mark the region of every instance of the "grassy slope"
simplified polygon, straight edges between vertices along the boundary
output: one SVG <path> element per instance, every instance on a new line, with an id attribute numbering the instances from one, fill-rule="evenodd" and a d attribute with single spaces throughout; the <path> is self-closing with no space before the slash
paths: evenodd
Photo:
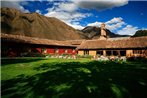
<path id="1" fill-rule="evenodd" d="M 54 59 L 32 59 L 28 58 L 30 59 L 10 60 L 2 60 L 1 72 L 2 78 L 1 77 L 2 83 L 2 97 L 5 98 L 27 98 L 25 97 L 34 98 L 84 98 L 82 97 L 89 98 L 146 98 L 147 94 L 146 95 L 147 87 L 147 67 L 145 63 L 146 62 L 128 62 L 124 63 L 120 62 L 104 62 L 90 61 L 86 59 L 80 60 L 76 60 Z"/>

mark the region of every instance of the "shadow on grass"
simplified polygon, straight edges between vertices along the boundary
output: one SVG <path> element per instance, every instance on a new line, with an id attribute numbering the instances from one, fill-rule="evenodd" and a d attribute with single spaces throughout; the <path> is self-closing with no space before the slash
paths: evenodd
<path id="1" fill-rule="evenodd" d="M 1 59 L 1 65 L 4 66 L 8 64 L 12 64 L 21 63 L 26 63 L 33 62 L 41 60 L 43 60 L 43 58 L 37 58 L 29 57 L 27 58 L 20 57 L 16 58 L 9 58 Z"/>
<path id="2" fill-rule="evenodd" d="M 34 68 L 34 70 L 40 71 L 44 70 L 45 72 L 31 76 L 20 75 L 14 79 L 8 80 L 6 81 L 2 81 L 2 98 L 146 98 L 147 94 L 146 92 L 147 90 L 147 68 L 146 66 L 134 67 L 138 65 L 130 65 L 126 63 L 106 62 L 101 62 L 93 61 L 91 62 L 86 63 L 74 62 L 68 62 L 52 64 L 53 65 L 46 63 L 44 64 L 39 67 Z M 146 67 L 144 69 L 140 68 L 142 67 Z"/>

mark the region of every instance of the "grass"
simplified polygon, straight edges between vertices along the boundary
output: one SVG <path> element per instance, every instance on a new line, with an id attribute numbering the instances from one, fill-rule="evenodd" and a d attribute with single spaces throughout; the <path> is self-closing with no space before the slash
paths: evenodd
<path id="1" fill-rule="evenodd" d="M 2 98 L 84 98 L 139 98 L 146 98 L 147 94 L 147 69 L 146 62 L 138 62 L 140 61 L 132 62 L 113 62 L 107 61 L 100 62 L 96 61 L 92 61 L 88 59 L 73 60 L 57 59 L 52 59 L 32 58 L 25 58 L 21 59 L 3 59 L 1 66 L 1 90 Z"/>
<path id="2" fill-rule="evenodd" d="M 7 80 L 13 78 L 17 77 L 16 76 L 24 74 L 25 75 L 29 75 L 29 76 L 44 72 L 44 71 L 48 71 L 46 70 L 34 70 L 34 68 L 35 68 L 46 65 L 49 67 L 50 66 L 54 67 L 53 65 L 64 62 L 87 62 L 91 60 L 87 59 L 83 59 L 79 60 L 67 59 L 69 60 L 65 59 L 60 59 L 56 58 L 56 59 L 51 58 L 53 59 L 37 58 L 24 58 L 22 59 L 4 59 L 2 60 L 1 71 L 2 69 L 1 73 L 2 75 L 1 80 Z"/>

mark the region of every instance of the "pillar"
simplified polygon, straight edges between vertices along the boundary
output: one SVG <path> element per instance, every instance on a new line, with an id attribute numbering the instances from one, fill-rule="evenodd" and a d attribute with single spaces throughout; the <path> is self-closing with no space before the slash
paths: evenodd
<path id="1" fill-rule="evenodd" d="M 103 50 L 103 56 L 106 56 L 106 50 Z"/>

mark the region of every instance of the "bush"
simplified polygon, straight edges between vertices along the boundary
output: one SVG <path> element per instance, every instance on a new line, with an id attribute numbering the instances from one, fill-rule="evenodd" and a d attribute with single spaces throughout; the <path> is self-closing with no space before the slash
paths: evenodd
<path id="1" fill-rule="evenodd" d="M 94 56 L 88 55 L 76 55 L 77 58 L 92 58 Z"/>
<path id="2" fill-rule="evenodd" d="M 46 57 L 46 55 L 45 54 L 37 53 L 28 53 L 22 57 Z"/>
<path id="3" fill-rule="evenodd" d="M 147 58 L 143 57 L 130 57 L 126 59 L 129 61 L 136 61 L 147 62 Z"/>

